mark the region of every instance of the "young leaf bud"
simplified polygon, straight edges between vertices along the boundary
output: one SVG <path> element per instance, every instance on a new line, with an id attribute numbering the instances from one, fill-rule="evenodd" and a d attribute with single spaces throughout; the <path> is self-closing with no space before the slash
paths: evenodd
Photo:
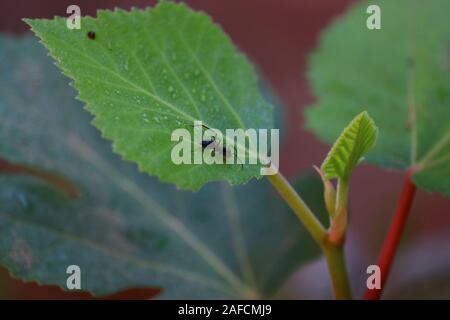
<path id="1" fill-rule="evenodd" d="M 325 205 L 331 219 L 335 216 L 336 196 L 336 191 L 332 183 L 327 179 L 326 179 L 324 174 L 322 170 L 316 166 L 314 164 L 314 169 L 318 172 L 322 180 L 324 188 L 324 197 Z"/>

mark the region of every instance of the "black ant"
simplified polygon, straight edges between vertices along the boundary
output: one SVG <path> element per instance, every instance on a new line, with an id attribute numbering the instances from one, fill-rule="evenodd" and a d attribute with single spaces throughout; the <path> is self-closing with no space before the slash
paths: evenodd
<path id="1" fill-rule="evenodd" d="M 213 154 L 218 151 L 221 151 L 222 153 L 224 164 L 226 161 L 226 159 L 232 157 L 235 153 L 236 155 L 236 149 L 234 149 L 234 153 L 228 148 L 222 144 L 221 143 L 220 141 L 216 140 L 216 139 L 215 135 L 208 140 L 202 140 L 201 142 L 201 146 L 203 151 L 208 148 L 210 149 L 214 149 Z M 207 126 L 203 124 L 201 126 L 206 129 L 213 130 Z M 243 163 L 241 163 L 241 169 L 243 169 Z"/>

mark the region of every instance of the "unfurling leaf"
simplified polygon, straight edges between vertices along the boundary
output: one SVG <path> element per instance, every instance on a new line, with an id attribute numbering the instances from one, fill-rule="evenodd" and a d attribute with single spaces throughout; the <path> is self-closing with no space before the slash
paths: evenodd
<path id="1" fill-rule="evenodd" d="M 324 173 L 326 179 L 341 178 L 339 179 L 348 180 L 352 171 L 358 164 L 364 156 L 374 145 L 377 138 L 378 131 L 373 121 L 366 112 L 363 112 L 355 117 L 343 131 L 334 144 L 323 163 L 321 169 Z"/>
<path id="2" fill-rule="evenodd" d="M 86 107 L 94 116 L 94 124 L 106 138 L 113 141 L 113 149 L 126 159 L 136 162 L 141 170 L 152 175 L 156 175 L 163 181 L 176 184 L 179 188 L 196 190 L 208 181 L 227 180 L 233 184 L 243 184 L 253 177 L 260 177 L 260 165 L 210 165 L 188 164 L 176 165 L 171 160 L 171 149 L 179 142 L 170 140 L 172 132 L 178 128 L 190 130 L 192 137 L 194 121 L 198 120 L 208 127 L 218 129 L 225 134 L 225 129 L 252 128 L 273 128 L 272 109 L 259 92 L 255 72 L 243 55 L 238 52 L 223 31 L 205 14 L 193 11 L 183 4 L 161 2 L 155 9 L 124 11 L 98 11 L 97 18 L 85 17 L 81 19 L 81 29 L 68 29 L 64 17 L 51 20 L 26 20 L 48 49 L 66 75 L 74 80 L 74 86 L 79 92 L 79 99 L 86 103 Z M 192 148 L 201 148 L 201 144 L 192 143 Z"/>

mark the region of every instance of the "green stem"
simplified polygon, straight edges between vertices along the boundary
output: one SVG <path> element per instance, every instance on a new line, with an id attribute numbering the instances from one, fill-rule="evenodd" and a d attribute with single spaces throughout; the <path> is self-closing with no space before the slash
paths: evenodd
<path id="1" fill-rule="evenodd" d="M 326 258 L 327 263 L 330 275 L 334 293 L 336 299 L 341 300 L 345 300 L 352 299 L 351 290 L 349 284 L 349 282 L 346 265 L 343 246 L 338 246 L 328 245 L 323 248 L 324 254 Z"/>
<path id="2" fill-rule="evenodd" d="M 267 176 L 268 179 L 291 208 L 319 246 L 325 255 L 329 270 L 333 288 L 336 299 L 351 299 L 351 295 L 342 245 L 337 246 L 330 243 L 327 238 L 328 234 L 324 227 L 285 178 L 279 173 Z M 348 188 L 341 189 L 341 192 Z"/>
<path id="3" fill-rule="evenodd" d="M 348 191 L 348 181 L 344 179 L 340 179 L 338 180 L 337 193 L 337 199 L 336 203 L 337 209 L 340 207 L 347 207 Z"/>
<path id="4" fill-rule="evenodd" d="M 348 180 L 339 178 L 338 182 L 335 215 L 332 220 L 330 228 L 328 234 L 328 241 L 336 246 L 342 246 L 345 240 L 345 236 L 347 225 L 347 210 L 348 188 Z"/>
<path id="5" fill-rule="evenodd" d="M 266 176 L 279 193 L 291 208 L 308 231 L 316 242 L 322 247 L 322 246 L 326 240 L 327 234 L 326 230 L 321 223 L 312 212 L 308 207 L 290 184 L 280 172 L 274 175 L 270 175 Z"/>

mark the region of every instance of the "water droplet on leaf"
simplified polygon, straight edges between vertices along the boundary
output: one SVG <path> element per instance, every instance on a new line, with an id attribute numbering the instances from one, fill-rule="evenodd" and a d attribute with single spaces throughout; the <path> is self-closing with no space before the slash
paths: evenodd
<path id="1" fill-rule="evenodd" d="M 200 99 L 202 102 L 206 102 L 207 99 L 206 94 L 204 91 L 202 91 Z"/>

